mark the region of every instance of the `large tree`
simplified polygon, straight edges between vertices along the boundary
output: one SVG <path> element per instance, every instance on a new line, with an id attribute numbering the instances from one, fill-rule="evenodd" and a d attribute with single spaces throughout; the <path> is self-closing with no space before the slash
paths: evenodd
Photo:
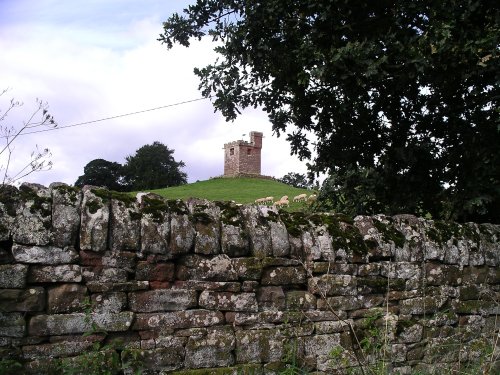
<path id="1" fill-rule="evenodd" d="M 120 163 L 112 162 L 102 159 L 96 159 L 89 162 L 84 168 L 84 174 L 78 177 L 77 181 L 75 182 L 75 186 L 83 187 L 85 185 L 90 185 L 106 187 L 111 190 L 120 191 L 124 191 L 128 190 L 127 184 L 125 182 L 124 168 Z"/>
<path id="2" fill-rule="evenodd" d="M 260 107 L 267 112 L 275 134 L 287 133 L 294 154 L 306 159 L 312 158 L 310 171 L 330 173 L 326 197 L 348 196 L 352 199 L 362 199 L 356 190 L 366 190 L 371 204 L 356 204 L 353 213 L 369 213 L 378 209 L 390 214 L 397 212 L 430 213 L 434 216 L 459 220 L 486 220 L 500 222 L 500 131 L 498 101 L 500 96 L 499 51 L 499 5 L 497 1 L 415 0 L 386 1 L 291 0 L 246 1 L 242 0 L 199 0 L 180 14 L 174 14 L 164 24 L 164 32 L 159 39 L 170 48 L 175 42 L 188 47 L 191 40 L 208 35 L 216 41 L 219 58 L 214 64 L 194 71 L 200 78 L 200 88 L 204 96 L 212 98 L 214 106 L 229 120 L 234 120 L 244 107 Z M 333 205 L 340 210 L 343 206 L 337 201 Z"/>
<path id="3" fill-rule="evenodd" d="M 136 151 L 135 155 L 126 157 L 127 162 L 125 166 L 128 181 L 132 190 L 155 189 L 181 185 L 187 183 L 187 175 L 180 170 L 186 165 L 181 161 L 177 162 L 173 156 L 174 150 L 171 150 L 165 145 L 157 141 L 152 144 L 143 146 Z"/>

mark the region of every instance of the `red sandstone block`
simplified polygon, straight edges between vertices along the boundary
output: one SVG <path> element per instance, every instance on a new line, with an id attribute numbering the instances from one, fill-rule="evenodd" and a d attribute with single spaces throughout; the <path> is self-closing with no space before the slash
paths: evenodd
<path id="1" fill-rule="evenodd" d="M 79 252 L 80 256 L 80 264 L 83 266 L 102 266 L 102 254 L 97 253 L 92 251 L 83 251 L 83 250 Z"/>
<path id="2" fill-rule="evenodd" d="M 167 281 L 150 281 L 149 286 L 150 284 L 150 289 L 167 289 L 171 288 L 171 283 Z"/>

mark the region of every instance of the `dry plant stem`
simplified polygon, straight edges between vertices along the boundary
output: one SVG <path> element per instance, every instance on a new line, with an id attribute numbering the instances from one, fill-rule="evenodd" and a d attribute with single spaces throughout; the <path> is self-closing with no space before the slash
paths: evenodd
<path id="1" fill-rule="evenodd" d="M 25 130 L 42 126 L 57 126 L 52 116 L 47 111 L 47 104 L 37 98 L 38 107 L 31 115 L 27 121 L 23 122 L 23 126 L 18 130 L 13 127 L 1 127 L 0 130 L 2 134 L 0 137 L 5 139 L 5 145 L 0 151 L 0 155 L 7 152 L 7 159 L 5 167 L 0 166 L 0 170 L 4 169 L 1 185 L 11 184 L 21 179 L 34 172 L 39 171 L 51 169 L 52 163 L 46 163 L 45 158 L 51 156 L 49 150 L 38 151 L 38 145 L 36 153 L 32 152 L 30 161 L 18 172 L 12 177 L 9 176 L 9 171 L 11 164 L 13 149 L 12 144 Z M 13 108 L 23 106 L 21 102 L 12 99 L 8 107 L 0 116 L 0 121 L 4 121 L 8 114 Z M 34 117 L 41 113 L 42 117 L 40 122 L 35 122 Z M 0 94 L 0 96 L 4 94 L 8 90 L 4 89 Z"/>
<path id="2" fill-rule="evenodd" d="M 353 327 L 351 323 L 341 318 L 335 311 L 329 302 L 324 292 L 320 289 L 319 285 L 315 282 L 314 278 L 310 270 L 306 266 L 303 261 L 299 259 L 300 263 L 305 270 L 308 275 L 315 285 L 321 296 L 325 302 L 328 308 L 333 314 L 337 320 L 347 325 L 352 336 L 355 340 L 358 348 L 362 355 L 363 360 L 360 359 L 356 350 L 353 348 L 354 355 L 357 362 L 363 375 L 366 375 L 363 363 L 363 361 L 366 362 L 366 357 L 364 353 L 358 338 Z M 330 268 L 330 261 L 329 266 Z"/>
<path id="3" fill-rule="evenodd" d="M 388 337 L 388 333 L 389 327 L 388 329 L 389 307 L 389 302 L 390 280 L 391 270 L 392 264 L 390 260 L 389 261 L 389 268 L 387 280 L 386 299 L 386 307 L 385 324 L 385 328 L 384 343 L 383 347 L 382 358 L 385 359 L 386 357 L 386 352 L 388 345 L 387 339 Z"/>

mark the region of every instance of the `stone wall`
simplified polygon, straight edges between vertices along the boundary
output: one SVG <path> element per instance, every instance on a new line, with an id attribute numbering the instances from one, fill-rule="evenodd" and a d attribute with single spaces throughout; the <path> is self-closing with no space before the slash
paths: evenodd
<path id="1" fill-rule="evenodd" d="M 477 365 L 488 355 L 498 331 L 500 271 L 500 226 L 433 222 L 407 215 L 347 218 L 342 216 L 277 212 L 270 208 L 200 200 L 170 201 L 151 194 L 141 194 L 136 198 L 91 187 L 80 190 L 57 183 L 48 188 L 27 183 L 19 189 L 3 190 L 0 201 L 0 361 L 3 367 L 20 363 L 24 370 L 15 369 L 15 374 L 76 373 L 68 370 L 78 368 L 87 373 L 104 361 L 109 372 L 132 374 L 138 368 L 145 374 L 278 374 L 294 363 L 316 374 L 344 373 L 362 363 L 366 371 L 384 359 L 392 373 L 410 374 L 418 371 L 442 373 L 442 368 Z"/>

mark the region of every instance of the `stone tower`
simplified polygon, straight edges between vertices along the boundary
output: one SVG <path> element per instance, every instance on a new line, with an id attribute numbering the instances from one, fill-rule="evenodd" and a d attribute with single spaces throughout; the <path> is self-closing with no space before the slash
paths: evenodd
<path id="1" fill-rule="evenodd" d="M 239 140 L 224 144 L 224 177 L 249 176 L 261 176 L 261 154 L 263 133 L 254 131 L 250 132 L 250 142 Z"/>

